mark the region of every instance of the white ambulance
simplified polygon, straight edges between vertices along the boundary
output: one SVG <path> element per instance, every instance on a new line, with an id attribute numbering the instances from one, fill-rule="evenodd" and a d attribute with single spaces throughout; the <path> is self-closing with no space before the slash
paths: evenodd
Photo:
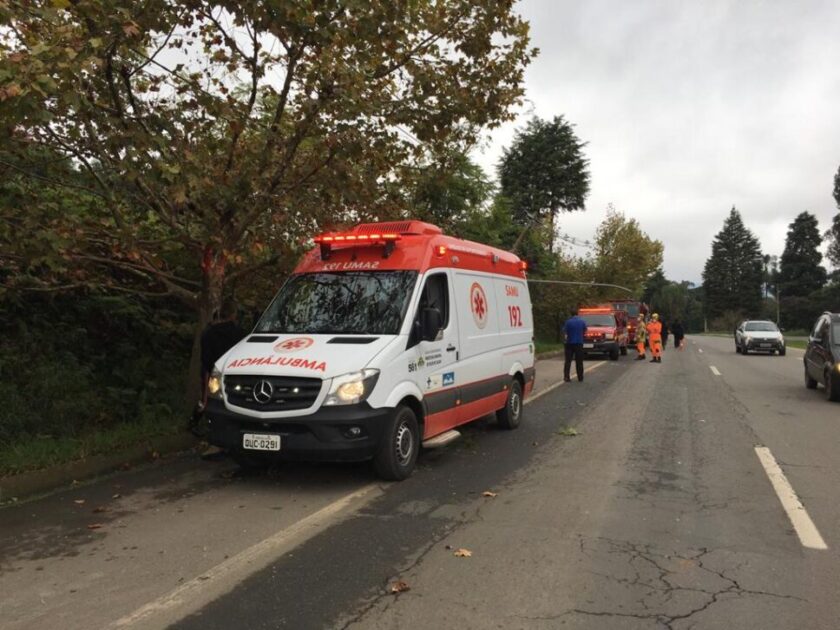
<path id="1" fill-rule="evenodd" d="M 524 264 L 512 253 L 443 235 L 438 227 L 418 221 L 362 225 L 346 233 L 325 234 L 315 239 L 317 247 L 306 255 L 265 312 L 253 332 L 218 361 L 209 381 L 210 443 L 227 448 L 242 467 L 266 465 L 272 458 L 347 461 L 373 459 L 378 473 L 385 479 L 402 480 L 412 473 L 420 448 L 443 445 L 459 435 L 455 427 L 495 412 L 499 425 L 511 430 L 521 422 L 524 396 L 531 391 L 535 379 L 532 312 Z"/>

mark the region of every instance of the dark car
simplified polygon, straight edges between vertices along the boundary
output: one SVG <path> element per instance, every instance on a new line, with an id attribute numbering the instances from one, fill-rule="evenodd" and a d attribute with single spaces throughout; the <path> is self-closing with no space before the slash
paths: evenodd
<path id="1" fill-rule="evenodd" d="M 810 334 L 804 360 L 804 372 L 806 388 L 815 389 L 819 383 L 824 385 L 826 394 L 826 398 L 831 401 L 840 401 L 840 313 L 830 313 L 826 312 L 819 319 Z"/>

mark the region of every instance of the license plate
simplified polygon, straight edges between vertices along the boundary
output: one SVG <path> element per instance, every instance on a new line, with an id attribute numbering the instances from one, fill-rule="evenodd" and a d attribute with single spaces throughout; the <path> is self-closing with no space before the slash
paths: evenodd
<path id="1" fill-rule="evenodd" d="M 590 349 L 594 348 L 594 344 L 592 343 L 587 343 L 583 344 L 583 346 L 584 349 Z"/>
<path id="2" fill-rule="evenodd" d="M 764 348 L 768 348 L 772 347 L 772 344 L 768 343 L 764 343 L 760 344 L 760 347 Z"/>
<path id="3" fill-rule="evenodd" d="M 272 451 L 279 451 L 281 447 L 281 440 L 279 435 L 265 434 L 253 434 L 247 433 L 243 435 L 243 448 L 249 450 Z"/>

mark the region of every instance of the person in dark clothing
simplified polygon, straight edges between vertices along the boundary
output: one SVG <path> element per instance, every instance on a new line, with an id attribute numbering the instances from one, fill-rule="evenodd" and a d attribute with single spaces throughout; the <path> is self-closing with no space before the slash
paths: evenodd
<path id="1" fill-rule="evenodd" d="M 578 381 L 583 381 L 584 374 L 583 361 L 583 349 L 584 335 L 587 329 L 587 325 L 585 321 L 577 315 L 576 309 L 564 325 L 565 343 L 564 382 L 570 382 L 570 375 L 571 363 L 574 358 Z"/>
<path id="2" fill-rule="evenodd" d="M 675 320 L 671 327 L 671 331 L 673 335 L 674 339 L 675 349 L 681 349 L 682 347 L 684 336 L 684 328 L 679 320 Z"/>
<path id="3" fill-rule="evenodd" d="M 662 336 L 662 350 L 664 351 L 667 345 L 669 334 L 669 327 L 667 323 L 663 320 L 661 320 L 662 328 L 661 334 Z"/>
<path id="4" fill-rule="evenodd" d="M 200 342 L 201 372 L 201 398 L 195 409 L 189 428 L 195 433 L 200 422 L 207 404 L 208 388 L 208 382 L 214 365 L 225 353 L 245 336 L 245 332 L 237 324 L 238 309 L 234 301 L 228 300 L 222 306 L 217 321 L 207 326 L 202 334 Z"/>

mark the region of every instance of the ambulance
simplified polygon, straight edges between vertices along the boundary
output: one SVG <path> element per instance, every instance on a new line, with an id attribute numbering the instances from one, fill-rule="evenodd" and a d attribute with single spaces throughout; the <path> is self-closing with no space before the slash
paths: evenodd
<path id="1" fill-rule="evenodd" d="M 441 446 L 460 436 L 456 427 L 494 413 L 501 428 L 514 429 L 521 423 L 524 397 L 532 390 L 535 378 L 532 311 L 524 262 L 509 252 L 443 235 L 439 227 L 417 221 L 357 225 L 351 232 L 321 234 L 280 290 L 251 333 L 218 361 L 210 377 L 207 412 L 210 443 L 227 449 L 242 467 L 260 467 L 275 459 L 349 461 L 372 460 L 380 477 L 400 481 L 412 474 L 420 449 Z"/>

